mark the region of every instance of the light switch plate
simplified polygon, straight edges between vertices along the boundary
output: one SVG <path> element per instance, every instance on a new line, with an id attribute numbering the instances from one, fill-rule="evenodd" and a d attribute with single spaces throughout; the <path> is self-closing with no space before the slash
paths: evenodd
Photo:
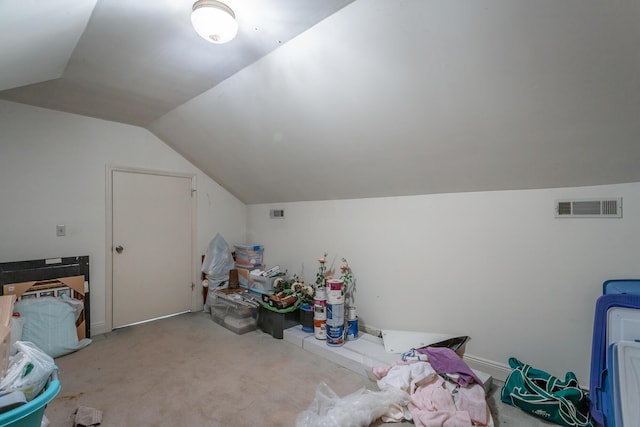
<path id="1" fill-rule="evenodd" d="M 56 236 L 65 236 L 66 232 L 66 229 L 65 225 L 56 225 Z"/>

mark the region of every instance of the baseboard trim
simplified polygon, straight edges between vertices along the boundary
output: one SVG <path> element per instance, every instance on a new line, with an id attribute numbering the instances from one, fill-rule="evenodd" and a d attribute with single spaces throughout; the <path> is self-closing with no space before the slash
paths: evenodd
<path id="1" fill-rule="evenodd" d="M 495 379 L 504 382 L 511 371 L 510 367 L 506 365 L 502 364 L 486 359 L 471 355 L 465 354 L 463 358 L 464 360 L 470 368 L 475 369 L 479 371 L 484 372 L 490 375 Z"/>
<path id="2" fill-rule="evenodd" d="M 463 359 L 470 368 L 483 372 L 489 375 L 494 379 L 504 382 L 511 372 L 511 368 L 507 365 L 503 364 L 476 356 L 468 354 L 464 354 Z M 380 338 L 382 337 L 382 329 L 369 325 L 364 322 L 360 322 L 359 329 L 361 331 Z"/>
<path id="3" fill-rule="evenodd" d="M 106 323 L 104 322 L 101 322 L 97 323 L 91 323 L 91 334 L 92 336 L 99 335 L 106 333 Z"/>
<path id="4" fill-rule="evenodd" d="M 382 337 L 382 333 L 380 329 L 361 323 L 360 323 L 359 327 L 359 331 L 367 333 L 375 337 Z"/>

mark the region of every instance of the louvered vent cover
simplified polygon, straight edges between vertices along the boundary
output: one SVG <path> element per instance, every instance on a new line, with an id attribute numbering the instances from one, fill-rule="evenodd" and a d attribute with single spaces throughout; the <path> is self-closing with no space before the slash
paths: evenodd
<path id="1" fill-rule="evenodd" d="M 556 201 L 556 217 L 607 218 L 622 218 L 622 198 L 603 198 L 601 199 L 560 200 Z"/>
<path id="2" fill-rule="evenodd" d="M 284 218 L 284 210 L 282 209 L 271 209 L 270 212 L 270 218 Z"/>

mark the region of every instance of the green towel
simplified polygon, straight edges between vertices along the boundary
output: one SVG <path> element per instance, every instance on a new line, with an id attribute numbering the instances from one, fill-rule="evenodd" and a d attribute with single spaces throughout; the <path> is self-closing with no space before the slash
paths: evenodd
<path id="1" fill-rule="evenodd" d="M 262 301 L 262 305 L 264 308 L 277 313 L 287 313 L 292 312 L 298 309 L 300 305 L 300 300 L 299 300 L 291 306 L 287 307 L 283 309 L 279 309 L 271 306 L 268 304 Z"/>

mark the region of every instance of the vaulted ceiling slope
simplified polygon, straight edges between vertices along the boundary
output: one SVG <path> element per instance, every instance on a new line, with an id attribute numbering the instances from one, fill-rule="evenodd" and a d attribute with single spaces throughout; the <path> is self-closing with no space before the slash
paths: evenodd
<path id="1" fill-rule="evenodd" d="M 145 126 L 247 204 L 475 191 L 565 187 L 640 181 L 640 3 L 635 0 L 604 2 L 597 0 L 484 0 L 473 2 L 458 0 L 365 0 L 333 2 L 331 10 L 323 9 L 306 31 L 302 28 L 279 46 L 239 66 L 234 60 L 259 44 L 272 42 L 267 31 L 242 26 L 239 39 L 221 46 L 207 44 L 193 35 L 187 19 L 163 21 L 158 17 L 181 2 L 131 2 L 123 0 L 100 0 L 60 79 L 0 92 L 2 98 L 69 111 L 65 103 L 76 105 L 72 112 Z M 272 6 L 286 4 L 292 23 L 298 14 L 320 6 L 325 0 L 269 0 Z M 234 63 L 235 67 L 220 66 L 221 57 Z M 262 15 L 264 27 L 274 15 Z M 100 101 L 85 104 L 74 97 Z M 208 72 L 198 67 L 208 60 Z M 218 65 L 228 72 L 218 74 Z"/>
<path id="2" fill-rule="evenodd" d="M 190 15 L 194 0 L 104 0 L 81 2 L 70 0 L 48 0 L 44 2 L 9 0 L 0 3 L 6 10 L 0 21 L 13 24 L 6 28 L 11 41 L 2 44 L 16 43 L 20 50 L 12 56 L 4 56 L 0 61 L 23 72 L 45 67 L 45 56 L 56 56 L 65 62 L 64 72 L 51 72 L 28 84 L 0 93 L 0 98 L 53 109 L 136 125 L 145 126 L 190 99 L 206 91 L 297 35 L 353 0 L 224 0 L 235 12 L 239 26 L 239 35 L 231 44 L 215 45 L 200 38 L 191 26 Z M 55 41 L 59 32 L 68 26 L 87 26 L 81 37 L 66 45 L 71 56 L 56 52 L 47 53 L 51 40 Z M 79 17 L 80 13 L 71 13 L 76 9 L 89 10 L 90 17 Z M 44 32 L 39 25 L 54 28 Z M 31 64 L 21 60 L 20 56 L 29 58 Z M 1 25 L 0 36 L 4 36 L 5 30 Z M 31 39 L 30 43 L 23 43 L 22 39 Z"/>

